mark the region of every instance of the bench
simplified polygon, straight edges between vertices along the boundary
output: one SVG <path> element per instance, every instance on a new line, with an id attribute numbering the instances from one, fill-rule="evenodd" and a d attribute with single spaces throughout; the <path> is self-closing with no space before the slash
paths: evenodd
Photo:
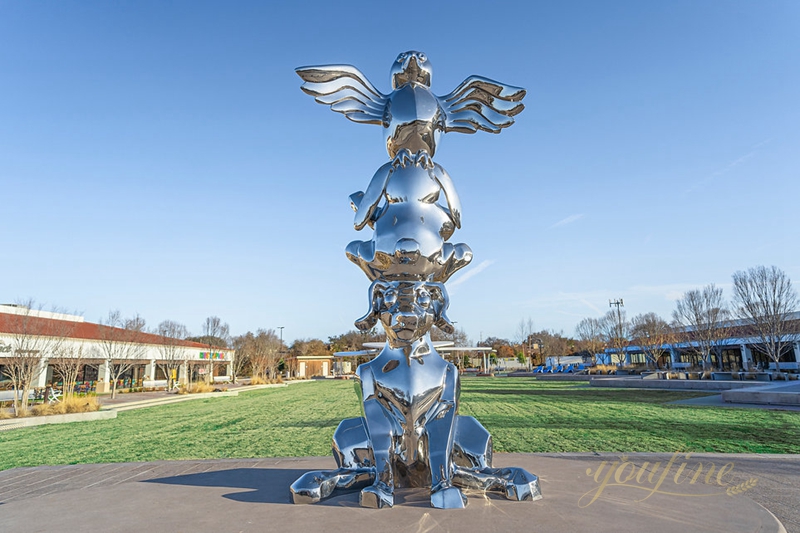
<path id="1" fill-rule="evenodd" d="M 143 388 L 148 389 L 157 389 L 161 388 L 166 389 L 168 386 L 168 380 L 143 380 L 142 384 Z"/>
<path id="2" fill-rule="evenodd" d="M 0 393 L 0 402 L 9 402 L 13 401 L 14 397 L 14 390 L 2 390 Z M 21 399 L 22 391 L 17 391 L 17 397 Z M 32 394 L 28 396 L 32 399 Z"/>

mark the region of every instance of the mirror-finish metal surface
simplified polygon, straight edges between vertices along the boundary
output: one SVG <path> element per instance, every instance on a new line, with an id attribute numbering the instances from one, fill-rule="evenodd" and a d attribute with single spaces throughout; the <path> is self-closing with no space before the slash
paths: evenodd
<path id="1" fill-rule="evenodd" d="M 400 54 L 390 68 L 391 93 L 382 94 L 359 70 L 349 64 L 301 67 L 295 70 L 303 80 L 302 90 L 354 122 L 381 125 L 389 160 L 376 171 L 365 190 L 350 194 L 356 231 L 373 231 L 369 239 L 352 241 L 346 248 L 346 256 L 364 272 L 370 282 L 368 312 L 354 323 L 360 330 L 369 330 L 380 322 L 388 339 L 375 359 L 358 367 L 356 386 L 364 417 L 344 420 L 333 435 L 333 451 L 338 470 L 310 472 L 302 476 L 290 487 L 294 503 L 313 503 L 328 496 L 336 489 L 361 489 L 360 505 L 373 508 L 392 507 L 395 487 L 425 486 L 430 488 L 433 508 L 463 508 L 468 503 L 462 489 L 497 492 L 512 500 L 533 500 L 541 497 L 537 477 L 519 468 L 492 469 L 492 437 L 475 418 L 457 415 L 460 384 L 456 367 L 439 356 L 428 334 L 434 325 L 448 334 L 455 330 L 446 313 L 450 301 L 443 283 L 472 260 L 472 251 L 467 244 L 449 242 L 462 223 L 461 204 L 453 181 L 447 171 L 433 159 L 442 134 L 450 132 L 471 133 L 482 131 L 497 133 L 514 123 L 514 117 L 523 110 L 524 89 L 472 75 L 447 95 L 437 96 L 431 90 L 433 69 L 425 53 L 411 50 Z"/>
<path id="2" fill-rule="evenodd" d="M 514 123 L 514 117 L 525 108 L 521 101 L 527 92 L 523 89 L 478 76 L 470 76 L 451 92 L 440 97 L 431 92 L 432 66 L 424 53 L 409 51 L 400 54 L 391 67 L 392 93 L 383 94 L 356 68 L 350 65 L 332 65 L 300 67 L 295 70 L 303 80 L 302 90 L 315 98 L 318 103 L 329 105 L 333 111 L 341 113 L 354 122 L 382 125 L 389 157 L 393 159 L 401 148 L 413 152 L 424 149 L 432 158 L 435 154 L 437 141 L 441 134 L 450 132 L 471 133 L 482 131 L 497 133 Z"/>

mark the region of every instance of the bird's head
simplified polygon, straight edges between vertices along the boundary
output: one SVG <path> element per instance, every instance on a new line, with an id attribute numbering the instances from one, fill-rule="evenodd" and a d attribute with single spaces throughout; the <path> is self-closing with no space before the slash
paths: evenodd
<path id="1" fill-rule="evenodd" d="M 432 66 L 427 57 L 424 53 L 416 51 L 408 51 L 399 54 L 391 69 L 391 79 L 393 89 L 396 89 L 408 83 L 413 82 L 421 84 L 427 87 L 430 87 L 432 75 Z"/>

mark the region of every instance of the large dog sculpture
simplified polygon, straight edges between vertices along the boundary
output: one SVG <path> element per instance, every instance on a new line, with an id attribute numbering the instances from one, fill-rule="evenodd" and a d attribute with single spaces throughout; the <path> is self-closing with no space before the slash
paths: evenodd
<path id="1" fill-rule="evenodd" d="M 491 436 L 475 418 L 456 415 L 460 381 L 456 367 L 442 358 L 431 345 L 427 332 L 433 324 L 450 333 L 454 327 L 446 317 L 447 299 L 443 284 L 432 282 L 389 282 L 375 281 L 371 288 L 372 295 L 370 312 L 356 323 L 360 328 L 371 328 L 379 319 L 387 332 L 387 344 L 376 358 L 357 369 L 357 390 L 363 403 L 364 417 L 344 420 L 335 431 L 333 449 L 339 468 L 335 471 L 307 473 L 291 486 L 295 502 L 312 503 L 331 494 L 334 488 L 363 488 L 360 497 L 361 506 L 380 508 L 393 505 L 394 487 L 429 486 L 431 491 L 431 506 L 439 508 L 458 508 L 466 505 L 466 499 L 460 488 L 499 491 L 508 498 L 517 500 L 536 499 L 540 496 L 536 477 L 519 468 L 491 469 L 492 451 Z"/>

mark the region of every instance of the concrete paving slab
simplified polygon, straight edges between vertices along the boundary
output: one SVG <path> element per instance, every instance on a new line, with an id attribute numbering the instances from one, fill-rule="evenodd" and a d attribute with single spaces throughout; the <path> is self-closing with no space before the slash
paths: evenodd
<path id="1" fill-rule="evenodd" d="M 782 405 L 800 407 L 800 382 L 777 382 L 769 385 L 743 390 L 734 390 L 722 392 L 722 396 L 724 401 L 736 404 L 745 403 L 753 404 Z"/>
<path id="2" fill-rule="evenodd" d="M 734 403 L 725 401 L 722 394 L 713 395 L 674 401 L 667 403 L 678 405 L 689 405 L 737 409 L 735 408 L 772 410 L 795 411 L 800 412 L 800 405 L 796 406 L 777 404 L 749 403 Z"/>
<path id="3" fill-rule="evenodd" d="M 643 379 L 637 376 L 613 376 L 602 379 L 593 378 L 590 382 L 591 385 L 597 387 L 639 389 L 654 389 L 688 391 L 704 392 L 702 391 L 717 392 L 729 390 L 745 389 L 763 386 L 763 383 L 748 381 L 726 381 L 704 380 L 670 379 Z"/>
<path id="4" fill-rule="evenodd" d="M 291 505 L 287 486 L 307 470 L 335 468 L 331 457 L 164 462 L 24 468 L 0 472 L 0 531 L 33 532 L 71 531 L 150 532 L 166 531 L 187 533 L 289 531 L 361 532 L 392 531 L 415 533 L 447 531 L 638 532 L 673 532 L 800 531 L 797 503 L 800 499 L 800 456 L 717 455 L 703 454 L 687 456 L 632 454 L 622 459 L 618 454 L 496 454 L 495 466 L 521 466 L 539 475 L 544 498 L 536 502 L 512 502 L 495 496 L 471 495 L 467 510 L 438 510 L 429 508 L 427 491 L 420 489 L 398 490 L 395 507 L 381 510 L 359 508 L 357 492 L 342 493 L 316 505 Z M 27 479 L 29 490 L 6 485 L 6 481 Z M 704 468 L 694 484 L 687 473 L 696 472 L 700 463 Z M 791 527 L 784 528 L 772 512 Z M 715 473 L 705 478 L 713 464 Z"/>

